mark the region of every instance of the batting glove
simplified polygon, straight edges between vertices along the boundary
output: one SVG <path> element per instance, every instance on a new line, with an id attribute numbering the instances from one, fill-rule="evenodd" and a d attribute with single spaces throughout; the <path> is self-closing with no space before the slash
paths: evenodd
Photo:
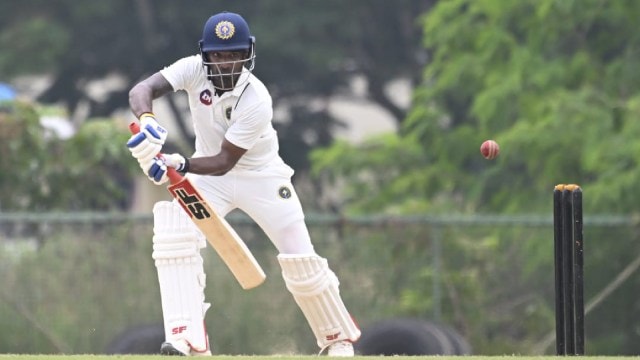
<path id="1" fill-rule="evenodd" d="M 127 143 L 127 145 L 133 156 L 135 158 L 140 162 L 146 162 L 153 158 L 161 151 L 168 134 L 167 130 L 157 122 L 153 114 L 149 113 L 146 113 L 140 116 L 140 132 L 132 136 Z"/>
<path id="2" fill-rule="evenodd" d="M 150 162 L 146 162 L 145 164 L 141 163 L 141 166 L 150 180 L 157 185 L 164 184 L 168 179 L 167 173 L 170 166 L 180 172 L 186 172 L 188 169 L 188 160 L 179 154 L 175 153 L 176 154 L 163 154 L 163 155 L 154 157 Z"/>

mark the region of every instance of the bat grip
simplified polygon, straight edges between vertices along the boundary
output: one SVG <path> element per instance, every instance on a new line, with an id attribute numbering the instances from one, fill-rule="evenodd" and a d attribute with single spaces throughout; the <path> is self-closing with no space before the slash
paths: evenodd
<path id="1" fill-rule="evenodd" d="M 183 177 L 178 173 L 176 169 L 172 167 L 168 167 L 167 171 L 167 175 L 171 184 L 176 184 L 182 181 Z M 140 130 L 140 125 L 135 122 L 131 122 L 129 126 L 129 128 L 132 134 L 137 134 Z M 158 153 L 158 156 L 162 157 L 162 153 Z"/>

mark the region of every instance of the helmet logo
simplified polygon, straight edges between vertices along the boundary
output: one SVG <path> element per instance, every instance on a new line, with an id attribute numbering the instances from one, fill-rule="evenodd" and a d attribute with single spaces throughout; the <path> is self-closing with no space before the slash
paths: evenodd
<path id="1" fill-rule="evenodd" d="M 216 25 L 215 30 L 216 36 L 221 39 L 225 40 L 229 39 L 234 36 L 235 31 L 235 27 L 231 22 L 227 21 L 221 21 Z"/>

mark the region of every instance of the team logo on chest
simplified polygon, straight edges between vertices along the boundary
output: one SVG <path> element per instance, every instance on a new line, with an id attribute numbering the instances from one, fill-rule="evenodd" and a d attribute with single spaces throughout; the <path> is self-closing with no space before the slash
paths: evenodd
<path id="1" fill-rule="evenodd" d="M 225 115 L 227 120 L 230 120 L 231 119 L 231 115 L 232 109 L 231 107 L 227 107 L 225 110 Z"/>
<path id="2" fill-rule="evenodd" d="M 200 93 L 200 99 L 201 103 L 208 106 L 212 104 L 212 98 L 210 90 L 206 89 Z"/>

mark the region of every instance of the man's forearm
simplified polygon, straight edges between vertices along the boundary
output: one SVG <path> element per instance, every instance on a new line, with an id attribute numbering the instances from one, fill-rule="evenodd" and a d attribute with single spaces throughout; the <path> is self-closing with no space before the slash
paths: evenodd
<path id="1" fill-rule="evenodd" d="M 129 102 L 130 108 L 133 114 L 138 118 L 143 114 L 152 112 L 152 104 L 153 98 L 152 89 L 147 86 L 143 83 L 139 83 L 130 90 L 129 95 Z"/>
<path id="2" fill-rule="evenodd" d="M 145 113 L 153 113 L 152 106 L 153 100 L 165 95 L 173 90 L 172 86 L 164 77 L 160 72 L 156 72 L 156 73 L 137 84 L 129 91 L 129 102 L 130 108 L 134 115 L 138 118 Z"/>

